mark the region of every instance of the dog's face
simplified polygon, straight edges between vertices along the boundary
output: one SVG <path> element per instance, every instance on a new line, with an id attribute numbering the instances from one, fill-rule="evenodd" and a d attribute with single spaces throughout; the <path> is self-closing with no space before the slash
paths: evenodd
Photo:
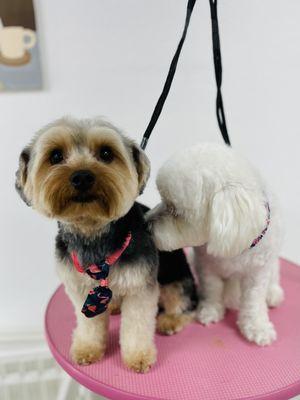
<path id="1" fill-rule="evenodd" d="M 73 222 L 86 219 L 105 222 L 115 220 L 126 214 L 145 185 L 149 175 L 150 168 L 148 159 L 142 150 L 133 142 L 124 136 L 113 126 L 101 120 L 79 120 L 62 119 L 49 125 L 41 131 L 37 135 L 29 146 L 22 151 L 20 158 L 20 164 L 17 173 L 16 187 L 24 201 L 46 216 L 62 221 Z"/>
<path id="2" fill-rule="evenodd" d="M 213 144 L 204 144 L 181 150 L 171 157 L 160 169 L 157 176 L 157 186 L 161 196 L 161 204 L 146 215 L 151 227 L 155 243 L 160 250 L 172 250 L 186 246 L 200 246 L 207 244 L 207 253 L 217 257 L 236 257 L 249 248 L 254 239 L 259 235 L 266 226 L 267 212 L 266 212 L 264 187 L 260 177 L 250 164 L 231 149 L 226 146 L 221 146 Z"/>

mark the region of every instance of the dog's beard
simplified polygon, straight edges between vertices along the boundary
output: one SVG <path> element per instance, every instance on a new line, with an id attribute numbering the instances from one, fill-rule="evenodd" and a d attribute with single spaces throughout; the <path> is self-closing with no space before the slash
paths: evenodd
<path id="1" fill-rule="evenodd" d="M 90 203 L 99 200 L 96 195 L 89 193 L 80 193 L 76 195 L 74 195 L 71 199 L 72 201 L 78 203 Z"/>
<path id="2" fill-rule="evenodd" d="M 124 165 L 109 169 L 100 165 L 97 163 L 85 165 L 84 168 L 88 169 L 95 175 L 96 180 L 92 188 L 84 192 L 80 192 L 73 187 L 70 181 L 70 177 L 73 172 L 84 167 L 82 165 L 71 166 L 65 165 L 60 165 L 49 170 L 48 163 L 41 163 L 32 180 L 33 196 L 33 206 L 39 211 L 50 218 L 54 218 L 62 222 L 84 221 L 106 222 L 118 219 L 126 213 L 132 205 L 138 193 L 138 182 L 136 176 Z"/>
<path id="3" fill-rule="evenodd" d="M 110 180 L 106 177 L 105 181 L 99 181 L 93 189 L 85 193 L 78 193 L 68 183 L 64 185 L 58 180 L 50 179 L 46 180 L 41 191 L 39 192 L 38 201 L 38 208 L 48 216 L 54 218 L 67 221 L 86 218 L 90 220 L 103 220 L 114 219 L 121 216 L 124 208 L 128 208 L 128 203 L 133 203 L 134 199 L 124 184 Z"/>

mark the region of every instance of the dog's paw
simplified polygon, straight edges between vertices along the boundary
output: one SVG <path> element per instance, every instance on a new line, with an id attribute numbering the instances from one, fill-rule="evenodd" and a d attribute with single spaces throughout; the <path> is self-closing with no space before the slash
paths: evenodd
<path id="1" fill-rule="evenodd" d="M 203 325 L 207 325 L 221 321 L 224 317 L 225 311 L 225 309 L 223 305 L 218 303 L 211 303 L 204 301 L 203 300 L 198 307 L 196 316 L 197 320 L 203 324 Z"/>
<path id="2" fill-rule="evenodd" d="M 191 313 L 187 314 L 170 315 L 163 313 L 161 313 L 157 318 L 157 323 L 156 327 L 158 332 L 165 335 L 172 335 L 181 331 L 186 325 L 192 321 L 193 317 Z"/>
<path id="3" fill-rule="evenodd" d="M 280 305 L 284 299 L 284 293 L 282 288 L 278 285 L 273 285 L 268 289 L 267 298 L 267 305 L 270 307 L 276 307 Z"/>
<path id="4" fill-rule="evenodd" d="M 88 365 L 92 363 L 96 362 L 102 359 L 104 355 L 105 351 L 105 346 L 95 343 L 85 342 L 81 340 L 74 340 L 72 344 L 70 352 L 72 360 L 76 363 L 80 365 Z"/>
<path id="5" fill-rule="evenodd" d="M 248 321 L 244 322 L 238 321 L 238 325 L 243 336 L 251 342 L 253 342 L 260 346 L 264 346 L 269 345 L 275 340 L 277 336 L 276 331 L 272 323 L 269 321 L 262 322 L 258 321 Z"/>
<path id="6" fill-rule="evenodd" d="M 126 353 L 122 355 L 122 358 L 125 365 L 130 369 L 135 372 L 141 373 L 145 373 L 149 371 L 152 365 L 155 363 L 156 359 L 156 351 L 155 347 L 150 347 L 149 349 L 145 350 L 136 351 L 131 353 Z"/>

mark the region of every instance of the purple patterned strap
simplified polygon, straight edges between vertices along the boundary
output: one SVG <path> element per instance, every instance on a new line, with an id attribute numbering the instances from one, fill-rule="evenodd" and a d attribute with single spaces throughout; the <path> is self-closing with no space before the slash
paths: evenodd
<path id="1" fill-rule="evenodd" d="M 265 205 L 267 211 L 267 215 L 266 226 L 259 236 L 255 239 L 253 241 L 250 247 L 250 249 L 254 247 L 259 243 L 266 233 L 269 227 L 270 223 L 270 207 L 268 201 Z"/>

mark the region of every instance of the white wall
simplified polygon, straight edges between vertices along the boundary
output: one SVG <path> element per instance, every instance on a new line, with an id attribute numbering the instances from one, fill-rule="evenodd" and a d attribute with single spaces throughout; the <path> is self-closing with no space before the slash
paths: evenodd
<path id="1" fill-rule="evenodd" d="M 23 204 L 14 191 L 14 173 L 16 169 L 18 154 L 36 130 L 49 121 L 64 114 L 72 114 L 79 117 L 105 115 L 135 138 L 140 139 L 161 89 L 169 64 L 182 29 L 186 1 L 155 0 L 38 0 L 36 4 L 44 72 L 45 88 L 42 92 L 0 94 L 0 176 L 1 180 L 0 235 L 0 331 L 16 327 L 39 328 L 42 323 L 43 310 L 48 298 L 57 284 L 53 263 L 55 224 L 38 215 Z M 298 149 L 300 144 L 298 95 L 300 83 L 300 27 L 299 22 L 300 2 L 296 0 L 228 0 L 219 2 L 219 11 L 224 69 L 224 98 L 229 130 L 233 144 L 259 167 L 279 195 L 286 218 L 286 240 L 281 255 L 300 263 L 298 240 L 300 236 L 299 187 L 299 164 Z M 212 60 L 208 2 L 198 0 L 189 33 L 175 81 L 162 116 L 147 150 L 153 167 L 151 180 L 143 200 L 153 206 L 158 199 L 154 182 L 157 167 L 177 148 L 199 141 L 221 141 L 214 112 L 215 86 Z"/>

